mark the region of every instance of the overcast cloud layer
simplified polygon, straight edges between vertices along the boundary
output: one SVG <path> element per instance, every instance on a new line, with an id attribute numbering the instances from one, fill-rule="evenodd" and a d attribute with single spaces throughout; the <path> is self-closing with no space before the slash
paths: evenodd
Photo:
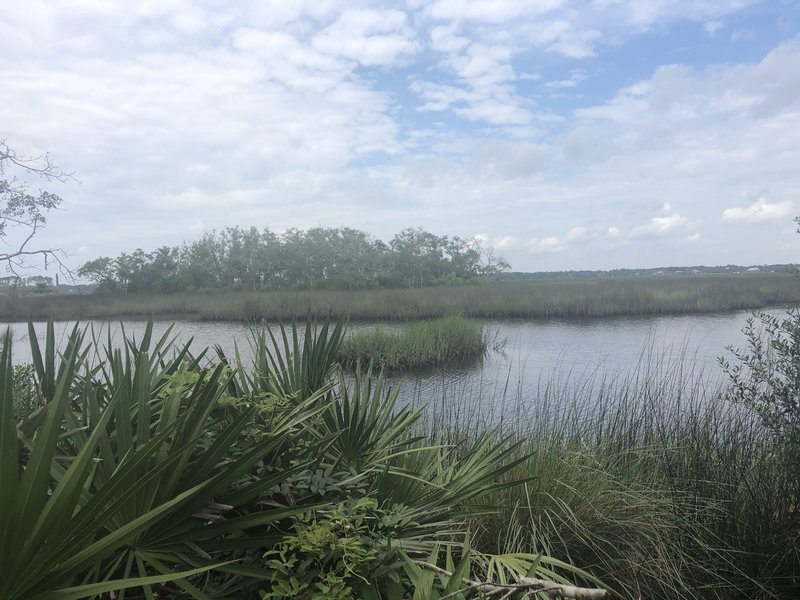
<path id="1" fill-rule="evenodd" d="M 406 227 L 419 226 L 439 234 L 481 237 L 507 257 L 516 271 L 798 261 L 800 242 L 791 218 L 800 213 L 800 11 L 795 0 L 453 0 L 390 2 L 311 0 L 237 2 L 164 0 L 142 2 L 6 0 L 0 4 L 0 138 L 27 155 L 48 152 L 82 182 L 56 186 L 66 203 L 40 235 L 41 244 L 64 247 L 73 266 L 97 256 L 176 243 L 226 225 L 270 227 L 350 226 L 386 238 Z"/>

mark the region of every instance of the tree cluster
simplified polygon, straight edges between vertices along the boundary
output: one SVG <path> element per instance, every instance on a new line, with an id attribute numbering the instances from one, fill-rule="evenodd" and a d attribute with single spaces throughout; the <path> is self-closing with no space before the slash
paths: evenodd
<path id="1" fill-rule="evenodd" d="M 491 277 L 510 266 L 505 260 L 482 246 L 479 240 L 435 235 L 420 229 L 406 229 L 397 234 L 387 243 L 367 233 L 349 228 L 314 228 L 306 230 L 293 229 L 280 233 L 254 228 L 228 227 L 219 232 L 208 232 L 197 240 L 173 247 L 164 246 L 148 253 L 141 249 L 112 258 L 101 257 L 81 265 L 78 274 L 95 282 L 99 291 L 132 293 L 143 292 L 171 292 L 206 289 L 232 288 L 253 289 L 366 289 L 384 287 L 406 287 L 469 282 Z"/>

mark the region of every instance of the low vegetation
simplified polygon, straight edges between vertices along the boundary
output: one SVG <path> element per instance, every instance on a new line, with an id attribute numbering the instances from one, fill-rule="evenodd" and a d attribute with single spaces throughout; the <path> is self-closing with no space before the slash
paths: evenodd
<path id="1" fill-rule="evenodd" d="M 646 361 L 631 377 L 595 388 L 546 386 L 539 395 L 507 408 L 501 431 L 481 422 L 481 406 L 465 404 L 443 413 L 400 405 L 381 375 L 368 369 L 342 374 L 336 360 L 345 334 L 340 326 L 307 327 L 303 336 L 295 330 L 252 332 L 253 362 L 247 366 L 219 351 L 192 356 L 188 346 L 174 347 L 171 338 L 128 340 L 122 348 L 99 349 L 75 328 L 63 351 L 57 353 L 52 326 L 42 348 L 32 335 L 33 366 L 12 368 L 9 335 L 0 352 L 0 493 L 5 510 L 0 513 L 0 588 L 5 599 L 104 598 L 114 589 L 118 598 L 398 598 L 465 599 L 480 591 L 518 600 L 545 589 L 570 597 L 670 598 L 791 599 L 800 593 L 800 483 L 797 435 L 796 402 L 800 388 L 793 357 L 800 353 L 800 315 L 792 313 L 783 320 L 756 321 L 746 332 L 746 347 L 731 354 L 727 380 L 693 372 L 689 361 Z"/>
<path id="2" fill-rule="evenodd" d="M 328 317 L 368 321 L 411 321 L 454 315 L 476 318 L 597 318 L 615 316 L 658 315 L 729 311 L 792 304 L 800 300 L 800 279 L 786 273 L 755 273 L 731 275 L 688 275 L 680 276 L 493 283 L 482 285 L 387 290 L 240 292 L 214 291 L 208 293 L 62 296 L 0 296 L 0 317 L 9 320 L 45 319 L 104 319 L 122 317 L 153 317 L 234 321 L 289 320 L 309 316 L 322 319 Z"/>
<path id="3" fill-rule="evenodd" d="M 527 576 L 537 580 L 522 582 L 528 590 L 569 583 L 568 576 L 598 586 L 594 577 L 547 557 L 490 556 L 469 545 L 467 519 L 480 514 L 480 499 L 512 483 L 503 477 L 520 462 L 517 445 L 489 431 L 456 447 L 425 435 L 421 411 L 396 406 L 397 393 L 384 389 L 382 378 L 366 371 L 351 379 L 337 374 L 335 356 L 342 339 L 342 327 L 307 327 L 303 339 L 294 329 L 276 338 L 263 330 L 253 333 L 254 363 L 241 368 L 231 356 L 207 360 L 171 343 L 169 335 L 153 341 L 149 328 L 141 340 L 127 340 L 122 348 L 97 348 L 75 327 L 62 352 L 57 352 L 52 325 L 42 349 L 32 332 L 33 386 L 15 380 L 31 376 L 28 369 L 12 369 L 10 335 L 5 335 L 0 353 L 0 483 L 0 589 L 5 600 L 39 600 L 91 598 L 175 598 L 401 598 L 405 596 L 465 598 L 464 576 L 475 582 L 498 578 L 500 585 Z"/>
<path id="4" fill-rule="evenodd" d="M 800 525 L 795 502 L 798 479 L 775 452 L 781 445 L 752 413 L 724 400 L 708 380 L 678 369 L 664 371 L 651 367 L 635 380 L 608 386 L 590 398 L 579 394 L 572 396 L 554 391 L 548 402 L 517 422 L 514 438 L 522 442 L 518 453 L 526 458 L 507 474 L 510 481 L 528 473 L 536 476 L 522 485 L 502 490 L 484 500 L 499 510 L 474 521 L 475 545 L 488 552 L 548 553 L 587 567 L 625 598 L 738 599 L 797 597 L 800 588 Z"/>
<path id="5" fill-rule="evenodd" d="M 390 372 L 419 369 L 445 365 L 457 365 L 462 362 L 480 357 L 487 349 L 487 341 L 481 324 L 463 317 L 453 316 L 415 323 L 396 329 L 389 329 L 381 326 L 346 337 L 338 354 L 338 360 L 344 368 L 350 369 L 371 364 Z"/>

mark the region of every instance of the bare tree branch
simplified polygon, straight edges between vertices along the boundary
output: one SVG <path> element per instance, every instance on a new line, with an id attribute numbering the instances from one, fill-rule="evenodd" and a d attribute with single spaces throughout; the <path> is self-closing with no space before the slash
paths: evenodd
<path id="1" fill-rule="evenodd" d="M 49 182 L 76 181 L 73 173 L 67 172 L 56 166 L 48 154 L 37 156 L 21 156 L 3 140 L 0 143 L 0 239 L 7 237 L 11 228 L 23 231 L 23 240 L 19 243 L 15 243 L 11 250 L 0 252 L 0 263 L 5 263 L 7 270 L 19 278 L 19 271 L 31 267 L 25 260 L 38 256 L 44 264 L 46 270 L 50 261 L 55 262 L 62 273 L 71 277 L 72 272 L 63 261 L 65 254 L 60 248 L 29 249 L 30 244 L 40 229 L 46 225 L 46 215 L 49 211 L 58 209 L 63 200 L 57 195 L 43 190 L 33 193 L 28 190 L 31 186 L 24 176 L 33 175 Z M 13 172 L 18 171 L 24 177 L 18 178 Z"/>
<path id="2" fill-rule="evenodd" d="M 54 164 L 48 153 L 38 156 L 30 156 L 22 157 L 16 153 L 16 151 L 9 147 L 5 140 L 0 140 L 0 174 L 4 173 L 6 168 L 4 163 L 10 163 L 20 168 L 29 173 L 33 173 L 41 176 L 48 181 L 56 180 L 63 182 L 70 180 L 77 181 L 74 176 L 74 172 L 65 172 Z"/>

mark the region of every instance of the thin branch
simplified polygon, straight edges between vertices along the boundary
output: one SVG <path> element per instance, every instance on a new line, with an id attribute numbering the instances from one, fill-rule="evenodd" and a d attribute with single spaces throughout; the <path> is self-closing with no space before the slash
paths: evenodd
<path id="1" fill-rule="evenodd" d="M 484 582 L 463 578 L 462 582 L 467 590 L 484 593 L 489 596 L 497 596 L 500 600 L 510 597 L 512 593 L 523 592 L 530 594 L 541 592 L 552 598 L 569 598 L 577 600 L 598 600 L 607 597 L 607 591 L 599 588 L 586 588 L 562 584 L 552 581 L 529 577 L 520 577 L 514 584 L 499 584 L 491 582 Z M 424 561 L 417 560 L 413 562 L 423 568 L 430 570 L 447 577 L 452 577 L 454 574 L 442 568 Z"/>
<path id="2" fill-rule="evenodd" d="M 12 176 L 11 180 L 0 179 L 0 240 L 4 241 L 7 230 L 7 224 L 20 229 L 28 229 L 22 242 L 5 252 L 0 252 L 0 263 L 4 262 L 8 271 L 20 278 L 18 271 L 28 268 L 24 260 L 25 257 L 38 256 L 42 258 L 46 270 L 50 261 L 55 261 L 61 273 L 74 278 L 73 272 L 61 259 L 66 255 L 61 248 L 28 249 L 30 242 L 46 224 L 44 213 L 58 208 L 62 198 L 49 192 L 40 190 L 38 195 L 32 195 L 27 192 L 29 185 L 27 181 L 17 182 L 17 178 Z M 72 173 L 65 172 L 56 166 L 48 154 L 37 156 L 21 156 L 3 140 L 0 140 L 0 175 L 5 174 L 7 167 L 12 166 L 30 174 L 34 174 L 48 181 L 56 180 L 62 182 L 75 179 Z"/>
<path id="3" fill-rule="evenodd" d="M 0 165 L 6 161 L 28 172 L 35 173 L 49 181 L 54 180 L 62 182 L 70 180 L 77 181 L 74 176 L 74 172 L 66 172 L 58 168 L 52 161 L 48 153 L 37 157 L 19 157 L 15 151 L 9 147 L 5 141 L 0 141 Z M 41 163 L 41 167 L 36 165 Z"/>

